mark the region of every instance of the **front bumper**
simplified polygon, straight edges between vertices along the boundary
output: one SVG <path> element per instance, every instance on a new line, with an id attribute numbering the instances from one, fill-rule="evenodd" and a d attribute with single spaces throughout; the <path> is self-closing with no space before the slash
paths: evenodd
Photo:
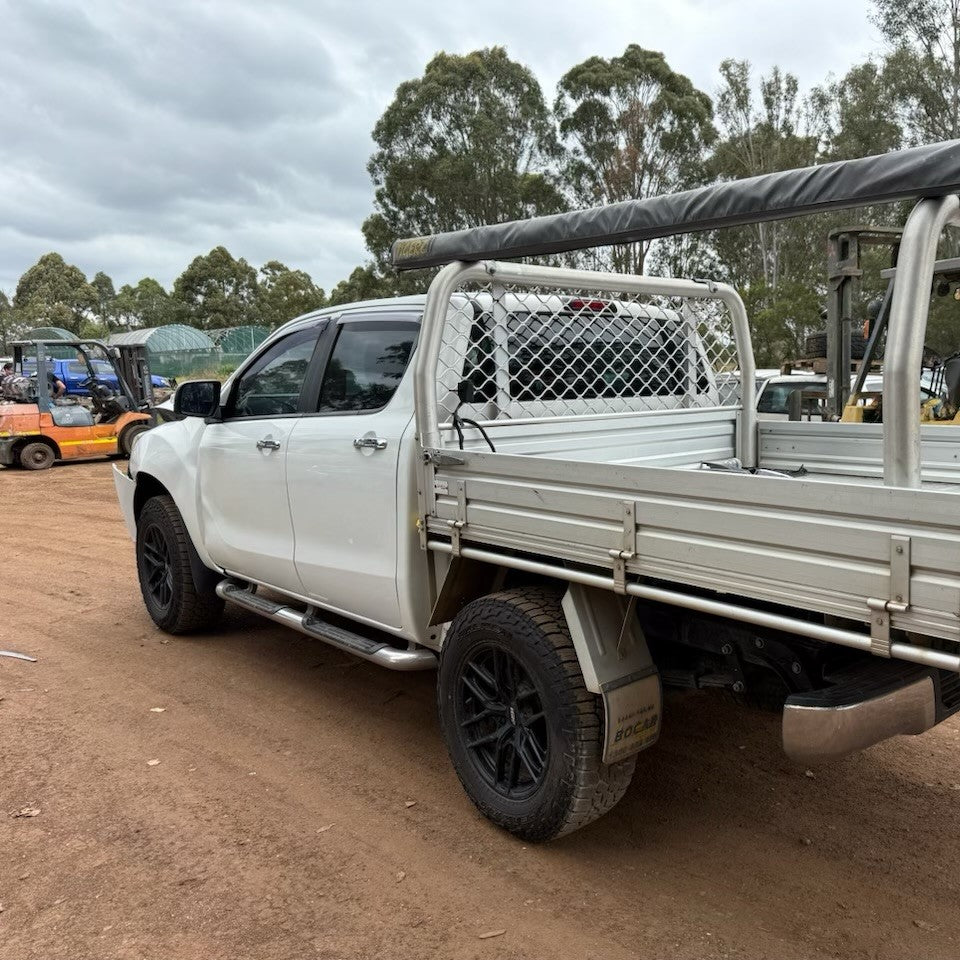
<path id="1" fill-rule="evenodd" d="M 130 536 L 132 540 L 136 540 L 136 521 L 134 511 L 134 499 L 136 488 L 136 482 L 128 476 L 125 469 L 115 464 L 113 468 L 114 476 L 114 483 L 121 510 Z"/>

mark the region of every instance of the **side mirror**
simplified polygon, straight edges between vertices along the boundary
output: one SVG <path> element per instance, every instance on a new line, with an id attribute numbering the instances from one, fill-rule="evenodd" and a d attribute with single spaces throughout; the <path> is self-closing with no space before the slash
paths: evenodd
<path id="1" fill-rule="evenodd" d="M 208 418 L 216 414 L 219 406 L 221 386 L 220 382 L 215 380 L 200 380 L 183 383 L 177 388 L 174 398 L 174 413 L 184 417 L 188 416 Z"/>

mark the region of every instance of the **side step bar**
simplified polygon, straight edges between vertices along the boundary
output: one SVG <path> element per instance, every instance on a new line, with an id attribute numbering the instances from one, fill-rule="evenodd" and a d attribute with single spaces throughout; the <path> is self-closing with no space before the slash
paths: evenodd
<path id="1" fill-rule="evenodd" d="M 311 613 L 261 597 L 239 582 L 226 578 L 217 585 L 216 592 L 222 598 L 344 651 L 392 670 L 407 671 L 434 669 L 437 665 L 436 655 L 428 649 L 400 649 L 381 641 L 376 641 L 330 623 Z"/>

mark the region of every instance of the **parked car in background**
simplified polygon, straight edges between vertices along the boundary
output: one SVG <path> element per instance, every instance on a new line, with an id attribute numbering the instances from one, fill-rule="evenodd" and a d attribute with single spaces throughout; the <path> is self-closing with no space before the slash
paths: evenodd
<path id="1" fill-rule="evenodd" d="M 759 368 L 755 370 L 755 391 L 759 394 L 767 380 L 781 374 L 780 368 Z"/>
<path id="2" fill-rule="evenodd" d="M 762 387 L 758 387 L 757 402 L 758 418 L 762 420 L 789 420 L 790 396 L 799 391 L 803 392 L 801 412 L 803 419 L 821 418 L 827 382 L 826 375 L 797 371 L 790 374 L 773 376 L 765 380 Z M 864 382 L 863 392 L 883 392 L 883 375 L 869 375 Z M 937 396 L 933 390 L 921 383 L 920 394 L 920 404 Z M 851 377 L 852 385 L 856 377 Z"/>
<path id="3" fill-rule="evenodd" d="M 789 419 L 790 399 L 793 394 L 799 391 L 805 394 L 802 401 L 802 415 L 804 419 L 811 416 L 819 419 L 821 410 L 821 397 L 816 394 L 825 394 L 828 379 L 825 375 L 799 371 L 791 374 L 780 374 L 769 377 L 758 387 L 757 400 L 758 419 Z"/>
<path id="4" fill-rule="evenodd" d="M 720 397 L 721 406 L 736 401 L 740 395 L 740 388 L 741 374 L 739 370 L 717 373 L 716 382 Z M 754 382 L 755 386 L 755 395 L 759 395 L 766 381 L 771 378 L 780 374 L 780 368 L 761 368 L 755 370 Z"/>
<path id="5" fill-rule="evenodd" d="M 79 360 L 55 359 L 48 359 L 48 365 L 56 377 L 66 385 L 66 396 L 88 397 L 90 391 L 82 385 L 90 375 L 85 363 Z M 98 380 L 115 390 L 119 388 L 117 377 L 110 363 L 103 360 L 91 359 Z M 151 378 L 154 389 L 171 391 L 176 386 L 175 381 L 153 374 Z M 28 376 L 35 368 L 35 364 L 24 360 L 25 372 Z"/>

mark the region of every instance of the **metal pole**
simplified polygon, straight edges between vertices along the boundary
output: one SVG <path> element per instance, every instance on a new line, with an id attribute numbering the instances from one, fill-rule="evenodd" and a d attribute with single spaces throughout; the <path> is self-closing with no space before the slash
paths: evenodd
<path id="1" fill-rule="evenodd" d="M 937 245 L 944 226 L 960 219 L 960 201 L 954 194 L 946 197 L 922 199 L 911 212 L 903 232 L 891 307 L 884 366 L 883 417 L 884 482 L 886 486 L 919 488 L 921 483 L 920 420 L 918 406 L 924 341 Z"/>
<path id="2" fill-rule="evenodd" d="M 48 373 L 46 357 L 46 344 L 38 340 L 34 345 L 36 353 L 36 375 L 37 401 L 40 412 L 50 412 L 54 402 L 49 392 Z"/>
<path id="3" fill-rule="evenodd" d="M 490 286 L 493 299 L 492 308 L 495 376 L 496 384 L 496 407 L 498 416 L 509 412 L 511 398 L 510 389 L 508 313 L 506 306 L 506 290 L 502 283 L 495 283 Z"/>
<path id="4" fill-rule="evenodd" d="M 887 326 L 888 321 L 893 288 L 895 284 L 895 280 L 891 278 L 885 291 L 880 310 L 874 321 L 855 383 L 852 388 L 852 394 L 857 394 L 861 392 L 877 349 L 877 345 Z"/>
<path id="5" fill-rule="evenodd" d="M 415 362 L 414 377 L 415 405 L 415 416 L 421 448 L 425 450 L 440 448 L 440 439 L 436 392 L 437 372 L 444 325 L 450 298 L 459 284 L 472 279 L 482 279 L 488 276 L 484 264 L 470 264 L 454 262 L 441 269 L 432 281 L 428 290 Z"/>

